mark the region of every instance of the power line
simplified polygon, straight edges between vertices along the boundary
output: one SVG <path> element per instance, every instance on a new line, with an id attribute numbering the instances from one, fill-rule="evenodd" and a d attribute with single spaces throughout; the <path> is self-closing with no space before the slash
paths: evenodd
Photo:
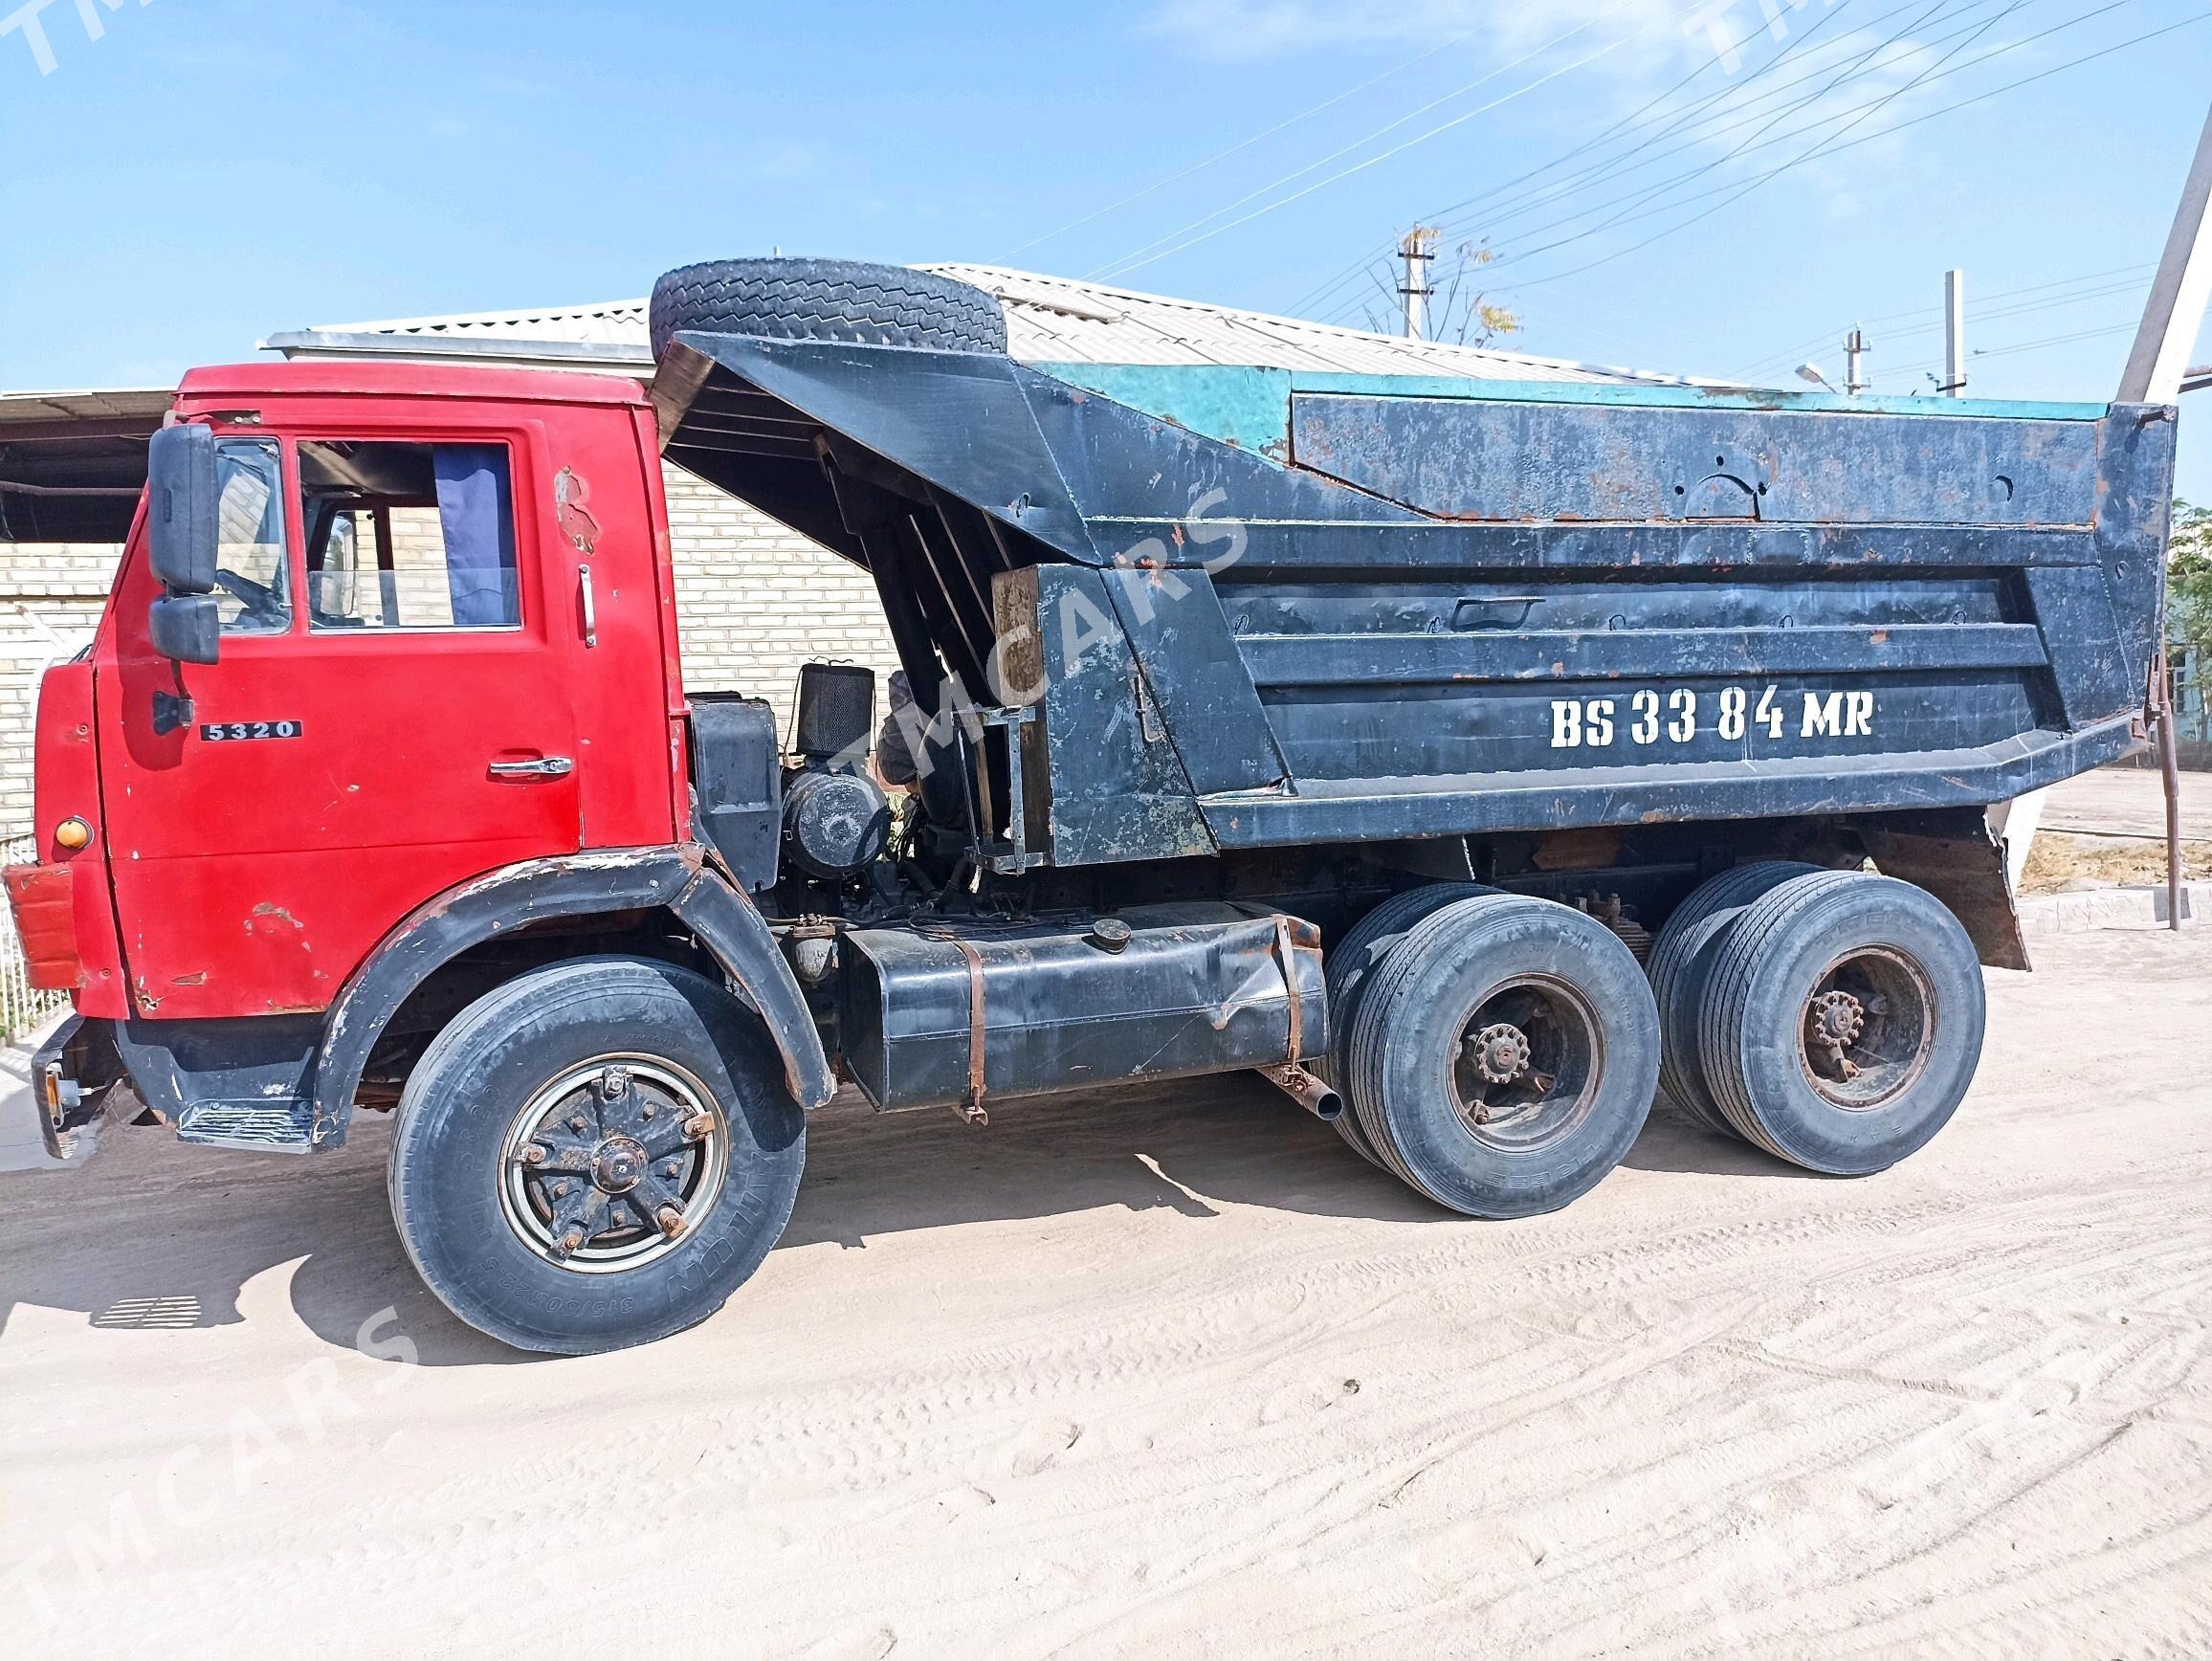
<path id="1" fill-rule="evenodd" d="M 2090 293 L 2067 293 L 2044 303 L 2052 307 L 2139 287 L 2141 279 L 2157 270 L 2155 261 L 2029 285 L 1992 294 L 1977 308 L 1977 318 L 2015 315 L 2013 308 L 1987 309 L 2001 301 L 2121 277 L 2135 279 L 2126 283 Z M 1731 378 L 1746 381 L 1759 374 L 1790 365 L 1808 352 L 1831 342 L 1847 325 L 1839 323 L 1790 347 L 1759 359 Z M 1856 326 L 1871 327 L 1887 323 L 1942 317 L 1942 308 L 1922 306 L 1859 319 Z M 1937 324 L 1897 332 L 1888 337 L 1892 340 L 1936 332 L 1941 325 Z"/>
<path id="2" fill-rule="evenodd" d="M 1495 292 L 1505 292 L 1535 286 L 1583 271 L 1637 251 L 1720 210 L 1769 180 L 1802 162 L 1838 153 L 1917 123 L 1922 121 L 1979 100 L 1972 99 L 1882 129 L 1862 139 L 1837 144 L 1843 133 L 1861 123 L 1868 115 L 1877 112 L 1907 91 L 1935 84 L 2085 22 L 2126 4 L 2128 0 L 2107 0 L 2106 4 L 2091 9 L 2044 30 L 2024 36 L 1949 68 L 1940 67 L 1960 50 L 1957 45 L 1930 69 L 1924 70 L 1912 81 L 1878 98 L 1802 123 L 1761 143 L 1737 144 L 1733 154 L 1740 155 L 1770 147 L 1840 122 L 1847 122 L 1845 126 L 1827 136 L 1806 153 L 1758 177 L 1748 187 L 1740 187 L 1732 182 L 1722 182 L 1706 190 L 1692 193 L 1635 213 L 1624 213 L 1536 248 L 1506 255 L 1500 259 L 1503 265 L 1518 264 L 1541 255 L 1584 240 L 1619 224 L 1629 223 L 1716 196 L 1726 195 L 1727 199 L 1659 234 L 1598 261 L 1547 277 L 1506 285 Z M 1675 174 L 1658 184 L 1608 199 L 1590 209 L 1551 221 L 1526 234 L 1539 234 L 1545 230 L 1564 227 L 1610 207 L 1650 201 L 1712 170 L 1720 162 L 1708 162 Z M 1995 17 L 1950 34 L 1937 36 L 1932 45 L 1958 39 L 1963 34 L 1966 44 L 2032 0 L 2015 0 Z M 1761 100 L 1803 82 L 1828 71 L 1815 70 L 1763 95 Z M 1883 43 L 1884 47 L 1895 44 L 1913 28 L 1927 20 L 1925 12 L 1914 24 L 1894 33 Z M 2035 75 L 1980 96 L 1986 98 L 2041 78 Z M 1847 76 L 1831 77 L 1830 89 L 1847 79 Z M 1730 131 L 1742 124 L 1740 121 L 1716 131 Z M 1858 62 L 1864 62 L 1869 55 L 1861 54 Z M 2088 62 L 2090 57 L 2084 57 L 2073 62 Z M 1692 146 L 1685 144 L 1670 154 Z M 1771 127 L 1774 120 L 1770 116 L 1766 124 Z M 1886 21 L 1893 12 L 1876 21 Z M 2152 35 L 2167 31 L 2152 31 Z M 2131 40 L 2119 46 L 2135 44 Z M 1799 104 L 1811 100 L 1800 100 Z M 2107 50 L 2120 50 L 2118 46 Z"/>
<path id="3" fill-rule="evenodd" d="M 1560 166 L 1624 129 L 1630 128 L 1648 113 L 1724 60 L 1733 47 L 1724 47 L 1656 97 L 1566 152 L 1497 187 L 1496 190 L 1508 189 Z M 1357 277 L 1367 262 L 1360 260 L 1294 303 L 1292 314 L 1296 316 Z M 1435 213 L 1424 216 L 1426 222 L 1440 222 L 1482 197 L 1452 204 Z M 1833 16 L 1847 9 L 1854 0 L 1842 0 L 1838 6 L 1820 19 L 1801 43 Z M 1754 80 L 1795 48 L 1785 46 L 1777 55 L 1752 74 Z M 1714 97 L 1723 96 L 1732 89 L 1725 87 Z M 1907 10 L 1912 1 L 1896 10 Z"/>
<path id="4" fill-rule="evenodd" d="M 1726 89 L 1691 108 L 1697 119 L 1685 124 L 1678 123 L 1672 131 L 1685 135 L 1685 141 L 1631 166 L 1628 163 L 1670 135 L 1659 133 L 1615 157 L 1590 166 L 1570 180 L 1545 187 L 1543 191 L 1507 210 L 1504 218 L 1488 221 L 1484 228 L 1494 234 L 1499 227 L 1555 201 L 1576 188 L 1625 175 L 1692 150 L 1761 119 L 1757 107 L 1836 68 L 1832 64 L 1816 68 L 1766 90 L 1754 98 L 1742 99 L 1722 113 L 1739 118 L 1721 125 L 1705 126 L 1705 114 L 1730 91 L 1741 91 L 1741 87 Z M 1934 19 L 1951 0 L 1938 0 L 1912 23 L 1892 33 L 1874 46 L 1861 50 L 1849 64 L 1825 85 L 1787 104 L 1782 110 L 1766 114 L 1760 133 L 1772 127 L 1775 122 L 1856 77 L 1856 71 L 1890 48 L 1900 44 L 1911 31 Z M 1583 213 L 1648 196 L 1689 178 L 1698 176 L 1737 153 L 1761 146 L 1746 142 L 1716 161 L 1706 162 L 1670 179 L 1607 200 Z M 1972 11 L 1990 0 L 1965 0 L 1950 16 Z M 1571 214 L 1537 228 L 1538 232 L 1572 222 L 1584 214 Z M 1911 7 L 1909 3 L 1874 21 L 1877 26 Z M 1924 44 L 1933 48 L 1958 36 L 1937 35 Z M 1780 55 L 1764 68 L 1771 69 L 1781 61 Z M 1831 43 L 1848 50 L 1846 42 Z"/>
<path id="5" fill-rule="evenodd" d="M 2130 333 L 2139 327 L 2136 320 L 2081 330 L 1994 347 L 1975 349 L 1970 355 L 1976 358 L 2010 356 L 2050 349 L 2058 346 Z M 1942 360 L 1932 360 L 1900 366 L 1892 373 L 1912 375 L 1941 366 Z"/>
<path id="6" fill-rule="evenodd" d="M 1547 201 L 1604 177 L 1641 151 L 1732 95 L 1741 95 L 1752 84 L 1810 43 L 1821 28 L 1849 6 L 1852 0 L 1843 0 L 1793 42 L 1785 45 L 1743 80 L 1723 86 L 1666 119 L 1662 131 L 1621 154 L 1593 164 L 1545 188 Z M 1449 227 L 1450 216 L 1480 201 L 1498 195 L 1561 166 L 1615 135 L 1656 124 L 1642 119 L 1727 57 L 1732 48 L 1723 48 L 1660 94 L 1568 151 L 1496 187 L 1423 217 L 1425 221 Z M 1360 260 L 1296 301 L 1292 310 L 1296 315 L 1329 298 L 1358 277 L 1365 262 Z M 1910 8 L 1918 0 L 1909 0 L 1873 20 L 1874 27 Z M 1749 101 L 1755 103 L 1774 95 L 1770 92 Z"/>
<path id="7" fill-rule="evenodd" d="M 1287 206 L 1335 183 L 1384 162 L 1449 130 L 1493 110 L 1551 81 L 1584 66 L 1651 31 L 1663 18 L 1656 15 L 1651 22 L 1585 56 L 1548 73 L 1487 103 L 1431 128 L 1404 143 L 1219 226 L 1189 236 L 1145 257 L 1121 260 L 1095 275 L 1105 277 L 1118 277 L 1169 256 Z M 1524 63 L 1538 54 L 1530 54 L 1515 62 Z"/>
<path id="8" fill-rule="evenodd" d="M 1506 286 L 1497 293 L 1537 286 L 1577 275 L 1644 248 L 1710 215 L 1744 194 L 1805 161 L 1839 154 L 1882 138 L 1887 138 L 1938 117 L 1958 111 L 2032 83 L 2185 28 L 2196 26 L 2212 18 L 2212 12 L 2196 15 L 2082 55 L 2031 75 L 1843 144 L 1826 141 L 1803 156 L 1781 166 L 1760 176 L 1734 197 L 1629 248 L 1569 270 Z M 2029 36 L 1985 55 L 1977 61 L 1984 61 L 2018 48 L 2040 36 Z"/>
<path id="9" fill-rule="evenodd" d="M 1463 43 L 1484 31 L 1468 30 L 1393 67 L 1182 169 L 1087 214 L 1043 233 L 997 256 L 992 263 L 1001 263 L 1079 227 L 1087 225 L 1207 168 L 1354 97 L 1398 76 L 1443 52 Z"/>
<path id="10" fill-rule="evenodd" d="M 1767 143 L 1759 142 L 1779 122 L 1853 78 L 1874 58 L 1899 41 L 1907 32 L 1900 31 L 1888 40 L 1866 50 L 1825 84 L 1770 116 L 1751 136 L 1715 157 L 1671 178 L 1612 199 L 1599 208 L 1551 221 L 1527 234 L 1540 234 L 1542 231 L 1567 226 L 1587 215 L 1587 211 L 1601 211 L 1607 207 L 1651 203 L 1688 183 L 1714 171 L 1734 160 L 1754 150 L 1766 147 L 1768 143 L 1781 144 L 1855 113 L 1857 117 L 1841 130 L 1847 131 L 1891 101 L 1925 79 L 1927 72 L 1878 99 L 1837 115 L 1820 118 L 1799 126 L 1787 128 Z M 1648 208 L 1644 212 L 1622 211 L 1583 230 L 1524 253 L 1506 256 L 1507 263 L 1515 263 L 1598 234 L 1610 228 L 1670 210 L 1699 197 L 1693 196 Z M 1966 33 L 1971 40 L 2032 0 L 2011 0 L 2005 9 Z M 1706 212 L 1716 211 L 1761 183 L 1762 179 L 1757 179 Z M 1916 27 L 1938 10 L 1940 6 L 1933 6 L 1912 27 Z M 1699 195 L 1714 194 L 1733 188 L 1724 184 Z M 1821 145 L 1795 159 L 1801 162 L 1818 153 Z"/>
<path id="11" fill-rule="evenodd" d="M 1514 61 L 1492 70 L 1306 166 L 1211 210 L 1187 225 L 1108 262 L 1091 275 L 1095 277 L 1122 267 L 1143 255 L 1333 162 L 1444 104 L 1449 102 L 1552 50 L 1625 8 L 1617 5 L 1613 11 L 1602 14 L 1563 33 Z"/>
<path id="12" fill-rule="evenodd" d="M 1825 85 L 1800 98 L 1780 111 L 1768 114 L 1759 127 L 1750 138 L 1740 142 L 1721 156 L 1699 164 L 1658 182 L 1607 199 L 1592 207 L 1548 221 L 1524 234 L 1535 235 L 1549 230 L 1564 228 L 1610 208 L 1650 203 L 1698 177 L 1708 174 L 1731 160 L 1790 140 L 1840 122 L 1847 122 L 1840 131 L 1847 131 L 1869 114 L 1879 110 L 1906 91 L 1944 78 L 2056 31 L 2046 31 L 2012 43 L 1996 53 L 1988 54 L 1949 70 L 1924 70 L 1913 80 L 1876 99 L 1786 128 L 1772 138 L 1761 141 L 1761 136 L 1771 130 L 1780 121 L 1851 79 L 1872 59 L 1902 41 L 1911 31 L 1922 26 L 1942 11 L 1944 0 L 1936 3 L 1903 29 L 1897 30 L 1876 45 L 1862 51 L 1840 72 L 1834 65 L 1813 70 L 1775 88 L 1749 102 L 1754 105 L 1826 74 L 1829 78 Z M 1643 212 L 1622 212 L 1592 226 L 1529 251 L 1504 255 L 1501 263 L 1515 264 L 1541 254 L 1583 240 L 1618 224 L 1628 223 L 1732 190 L 1731 202 L 1764 181 L 1762 177 L 1748 188 L 1739 188 L 1732 183 L 1724 182 L 1709 189 L 1652 207 Z M 1993 17 L 1948 34 L 1937 35 L 1925 44 L 1931 47 L 1961 39 L 1968 44 L 1994 25 L 2034 0 L 2013 0 Z M 1700 137 L 1709 139 L 1736 129 L 1758 118 L 1747 113 L 1743 119 L 1708 131 Z M 1509 212 L 1506 222 L 1564 192 L 1556 189 L 1552 195 Z M 1685 143 L 1651 159 L 1655 161 L 1696 147 L 1695 143 Z M 1818 154 L 1822 146 L 1831 144 L 1841 132 L 1831 134 L 1800 161 Z M 1609 166 L 1618 172 L 1617 163 L 1626 161 L 1627 156 L 1613 159 L 1615 164 L 1601 164 L 1596 170 L 1601 177 Z M 2070 27 L 2098 12 L 2092 11 L 2057 27 Z M 2109 11 L 2127 0 L 2108 0 L 2108 4 L 2097 10 Z M 1938 67 L 1958 53 L 1958 47 L 1955 47 L 1936 61 Z M 1876 23 L 1885 22 L 1906 8 L 1900 7 L 1877 19 Z M 1985 0 L 1969 0 L 1964 11 L 1973 11 Z M 1534 281 L 1506 285 L 1507 289 L 1534 286 Z M 1703 217 L 1730 204 L 1723 202 L 1698 217 Z M 1772 68 L 1779 57 L 1763 67 Z M 1622 253 L 1636 251 L 1632 248 Z"/>
<path id="13" fill-rule="evenodd" d="M 1979 321 L 1998 321 L 2139 291 L 2155 265 L 2126 268 L 2129 280 L 2108 284 L 2087 277 L 1991 296 L 1975 310 Z M 1736 378 L 1745 380 L 1787 365 L 1833 339 L 1840 329 L 1833 327 L 1790 349 L 1764 357 L 1742 370 Z M 1933 315 L 1937 321 L 1889 332 L 1885 337 L 1885 344 L 1941 332 L 1941 307 L 1917 309 L 1866 321 L 1856 326 L 1893 321 L 1925 319 Z M 2014 295 L 2039 294 L 2051 289 L 2065 290 L 2049 297 L 2009 305 L 1996 303 Z"/>
<path id="14" fill-rule="evenodd" d="M 1558 240 L 1506 256 L 1514 264 L 1584 240 L 1619 224 L 1635 222 L 1713 196 L 1734 191 L 1725 200 L 1671 229 L 1681 229 L 1734 202 L 1782 171 L 1819 156 L 1840 134 L 1850 130 L 1908 92 L 1923 84 L 1964 45 L 1972 41 L 2032 0 L 2010 0 L 2003 10 L 1963 33 L 1966 38 L 1954 46 L 1929 69 L 1874 99 L 1785 130 L 1765 143 L 1738 144 L 1723 156 L 1680 173 L 1661 186 L 1615 199 L 1609 206 L 1622 202 L 1646 201 L 1714 170 L 1724 163 L 1754 150 L 1783 144 L 1843 120 L 1846 124 L 1793 159 L 1754 177 L 1747 186 L 1726 181 L 1706 190 L 1649 208 L 1640 213 L 1621 213 Z M 1854 62 L 1854 70 L 1882 50 L 1903 38 L 1903 31 L 1880 47 L 1871 50 Z M 1823 91 L 1832 90 L 1848 78 L 1851 72 L 1834 78 Z M 1606 257 L 1618 257 L 1647 245 L 1653 238 Z M 1539 230 L 1572 223 L 1575 215 Z M 1815 92 L 1800 101 L 1797 108 L 1820 96 Z M 2125 4 L 2125 0 L 2109 0 L 2112 5 Z M 1532 286 L 1525 282 L 1510 286 Z"/>

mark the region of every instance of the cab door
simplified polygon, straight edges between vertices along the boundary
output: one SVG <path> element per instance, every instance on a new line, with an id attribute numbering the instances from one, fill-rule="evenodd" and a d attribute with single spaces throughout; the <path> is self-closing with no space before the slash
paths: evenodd
<path id="1" fill-rule="evenodd" d="M 379 940 L 415 906 L 466 878 L 515 861 L 575 851 L 580 839 L 577 732 L 564 670 L 577 627 L 566 595 L 547 588 L 548 518 L 517 481 L 544 476 L 543 432 L 531 423 L 441 432 L 416 424 L 435 412 L 376 404 L 375 418 L 276 436 L 219 428 L 219 661 L 181 666 L 152 652 L 144 619 L 157 590 L 141 545 L 129 550 L 110 628 L 96 652 L 96 687 L 109 863 L 134 1008 L 145 1017 L 206 1018 L 323 1009 Z"/>

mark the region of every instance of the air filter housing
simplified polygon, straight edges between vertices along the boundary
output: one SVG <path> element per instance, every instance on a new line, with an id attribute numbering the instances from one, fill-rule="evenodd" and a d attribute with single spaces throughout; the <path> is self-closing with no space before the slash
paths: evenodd
<path id="1" fill-rule="evenodd" d="M 796 711 L 794 749 L 807 762 L 822 762 L 842 756 L 850 760 L 865 756 L 874 732 L 874 671 L 864 666 L 809 662 L 802 666 Z"/>

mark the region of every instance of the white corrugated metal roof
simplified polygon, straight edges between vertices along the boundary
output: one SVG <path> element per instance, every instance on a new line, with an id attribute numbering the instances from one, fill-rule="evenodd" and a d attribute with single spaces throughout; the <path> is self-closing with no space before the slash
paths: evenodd
<path id="1" fill-rule="evenodd" d="M 921 267 L 986 289 L 1001 299 L 1007 323 L 1009 352 L 1025 361 L 1149 364 L 1219 364 L 1378 374 L 1460 375 L 1480 379 L 1683 383 L 1680 375 L 1603 366 L 1477 346 L 1417 341 L 995 266 L 950 263 Z M 469 354 L 532 360 L 531 346 L 556 345 L 566 364 L 594 357 L 629 368 L 650 366 L 646 299 L 583 305 L 325 325 L 274 339 L 268 344 L 285 352 L 349 353 L 406 341 L 437 342 L 439 357 Z"/>
<path id="2" fill-rule="evenodd" d="M 1458 375 L 1483 379 L 1679 382 L 1683 377 L 1601 366 L 1485 347 L 1414 340 L 992 266 L 940 263 L 928 269 L 987 290 L 1000 297 L 1007 319 L 1010 352 L 1031 362 L 1218 364 L 1371 374 Z"/>
<path id="3" fill-rule="evenodd" d="M 0 424 L 42 422 L 118 420 L 160 420 L 174 400 L 174 389 L 128 388 L 120 389 L 29 392 L 0 392 Z"/>
<path id="4" fill-rule="evenodd" d="M 647 300 L 633 299 L 564 307 L 314 325 L 310 333 L 325 335 L 357 335 L 367 334 L 492 338 L 538 343 L 552 342 L 617 346 L 647 345 Z"/>

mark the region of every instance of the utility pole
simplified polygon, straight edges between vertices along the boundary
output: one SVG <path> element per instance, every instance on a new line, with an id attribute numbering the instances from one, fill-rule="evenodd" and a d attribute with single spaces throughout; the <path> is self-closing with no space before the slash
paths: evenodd
<path id="1" fill-rule="evenodd" d="M 1846 339 L 1844 344 L 1847 367 L 1846 391 L 1847 395 L 1859 395 L 1868 389 L 1869 383 L 1866 380 L 1863 369 L 1863 357 L 1868 349 L 1864 337 L 1863 328 L 1855 325 Z"/>
<path id="2" fill-rule="evenodd" d="M 1942 394 L 1955 398 L 1960 396 L 1967 383 L 1964 338 L 1964 285 L 1962 269 L 1952 269 L 1945 273 L 1946 358 L 1945 380 L 1937 388 Z"/>
<path id="3" fill-rule="evenodd" d="M 1429 278 L 1428 266 L 1433 257 L 1432 246 L 1436 229 L 1416 225 L 1400 242 L 1398 253 L 1403 262 L 1403 274 L 1400 291 L 1404 300 L 1404 336 L 1410 340 L 1425 340 L 1427 329 L 1427 301 L 1433 291 Z"/>

